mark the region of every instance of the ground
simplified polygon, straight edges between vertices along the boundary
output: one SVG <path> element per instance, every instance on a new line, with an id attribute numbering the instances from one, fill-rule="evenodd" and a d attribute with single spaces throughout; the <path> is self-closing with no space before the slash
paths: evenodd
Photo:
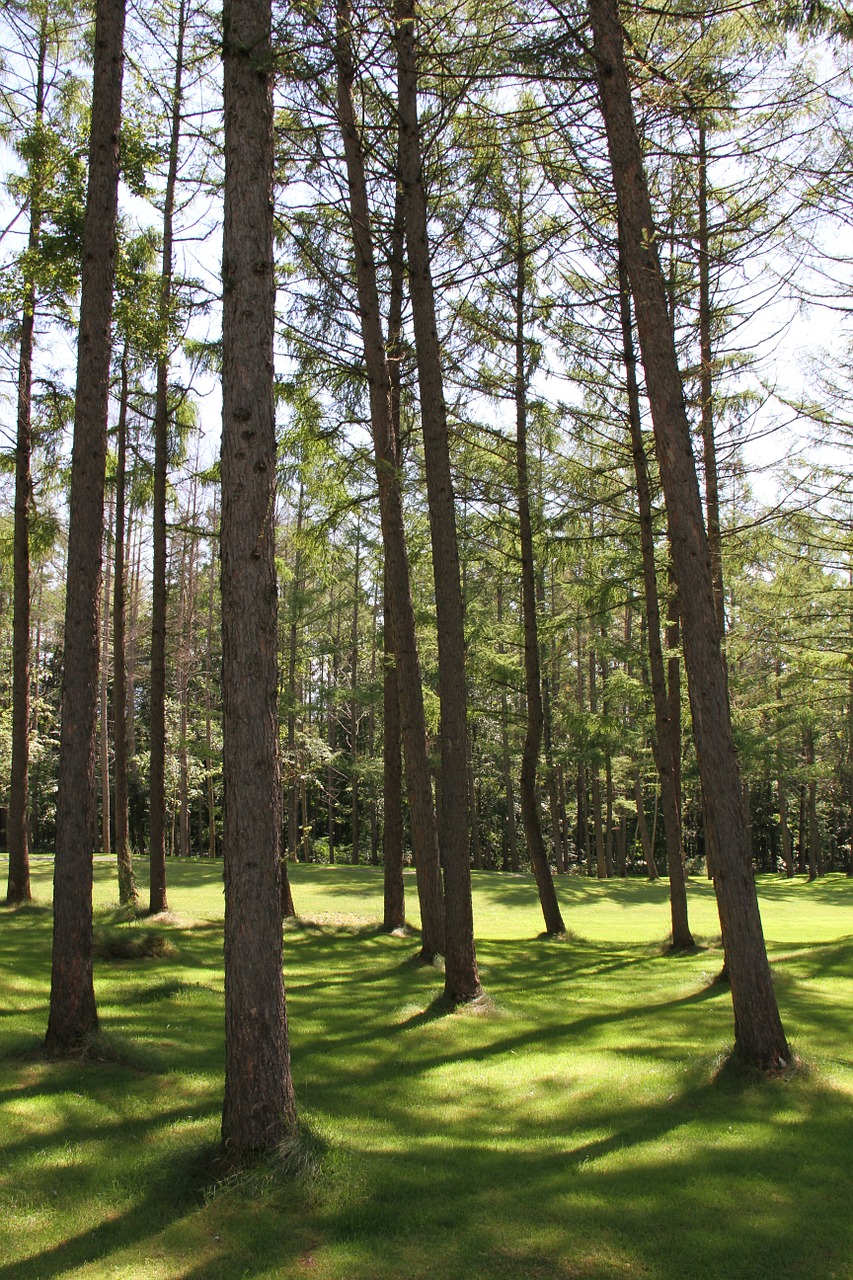
<path id="1" fill-rule="evenodd" d="M 0 1099 L 0 1280 L 220 1280 L 310 1277 L 323 1280 L 608 1280 L 612 1277 L 701 1280 L 853 1278 L 853 1051 L 850 1040 L 853 882 L 834 875 L 812 885 L 761 878 L 762 911 L 786 1030 L 798 1055 L 797 1069 L 769 1081 L 741 1075 L 726 1064 L 733 1020 L 728 990 L 711 982 L 721 967 L 713 896 L 706 880 L 690 881 L 691 924 L 704 945 L 692 955 L 666 955 L 667 883 L 558 881 L 569 937 L 543 940 L 533 884 L 528 877 L 475 872 L 475 918 L 486 1003 L 453 1013 L 441 1006 L 442 974 L 413 963 L 414 939 L 381 934 L 381 873 L 370 869 L 294 867 L 292 878 L 299 920 L 285 931 L 285 965 L 296 1092 L 306 1130 L 280 1170 L 266 1166 L 220 1182 L 215 1171 L 222 1088 L 221 866 L 200 859 L 169 862 L 171 916 L 154 922 L 122 923 L 107 909 L 117 893 L 111 864 L 97 862 L 98 950 L 95 979 L 103 1033 L 81 1060 L 47 1062 L 38 1050 L 46 1025 L 50 959 L 50 861 L 34 859 L 35 908 L 0 911 Z M 414 884 L 408 879 L 409 908 L 417 924 Z"/>

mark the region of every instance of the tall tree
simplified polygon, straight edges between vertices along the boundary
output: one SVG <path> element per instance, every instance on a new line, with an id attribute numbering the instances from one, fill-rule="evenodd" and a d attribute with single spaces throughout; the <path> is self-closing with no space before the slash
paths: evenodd
<path id="1" fill-rule="evenodd" d="M 389 321 L 389 347 L 396 359 L 388 361 L 382 329 L 374 247 L 361 137 L 357 127 L 353 102 L 355 73 L 352 60 L 351 11 L 345 0 L 339 0 L 337 11 L 337 104 L 344 145 L 364 356 L 369 388 L 371 421 L 385 563 L 386 605 L 392 629 L 395 680 L 405 761 L 407 790 L 422 923 L 422 955 L 427 960 L 444 951 L 445 938 L 438 845 L 427 748 L 423 694 L 403 518 L 399 447 L 399 341 L 402 307 L 402 218 L 398 201 L 393 253 L 394 266 Z"/>
<path id="2" fill-rule="evenodd" d="M 54 929 L 50 1007 L 46 1044 L 54 1052 L 67 1051 L 82 1042 L 97 1026 L 92 959 L 92 867 L 96 814 L 94 765 L 96 735 L 100 589 L 114 274 L 125 12 L 123 0 L 97 0 L 88 183 L 84 237 L 68 546 L 64 668 L 62 691 L 54 894 Z"/>
<path id="3" fill-rule="evenodd" d="M 672 324 L 655 236 L 655 227 L 625 63 L 623 37 L 617 0 L 589 0 L 595 68 L 620 218 L 623 224 L 626 263 L 636 310 L 636 319 L 667 509 L 673 563 L 680 594 L 688 687 L 707 826 L 717 859 L 715 886 L 734 1006 L 736 1049 L 745 1062 L 767 1069 L 785 1065 L 790 1055 L 773 988 L 760 919 L 730 717 L 726 671 L 716 619 L 711 563 Z"/>
<path id="4" fill-rule="evenodd" d="M 275 289 L 273 250 L 273 66 L 270 0 L 226 0 L 223 13 L 225 160 L 223 264 L 223 400 L 221 556 L 224 714 L 224 786 L 226 1071 L 222 1123 L 223 1154 L 234 1163 L 252 1151 L 271 1150 L 295 1129 L 296 1109 L 291 1077 L 282 962 L 280 841 L 281 837 L 277 709 L 277 597 L 274 530 L 276 463 L 273 342 Z"/>
<path id="5" fill-rule="evenodd" d="M 418 85 L 414 6 L 410 0 L 396 0 L 397 79 L 400 139 L 398 177 L 405 195 L 407 256 L 417 364 L 432 551 L 438 638 L 441 764 L 439 819 L 439 835 L 445 886 L 445 994 L 453 1003 L 473 1000 L 481 994 L 474 939 L 467 823 L 467 709 L 465 669 L 464 614 L 446 408 L 431 266 L 427 206 L 418 107 Z"/>
<path id="6" fill-rule="evenodd" d="M 679 748 L 667 686 L 665 664 L 661 638 L 660 608 L 655 559 L 651 490 L 648 466 L 643 439 L 629 288 L 620 232 L 618 266 L 621 328 L 628 398 L 628 419 L 637 494 L 646 614 L 646 632 L 655 719 L 654 754 L 661 785 L 670 891 L 672 946 L 676 948 L 691 948 L 694 940 L 689 928 L 682 845 L 680 800 L 677 778 Z M 638 820 L 642 810 L 642 791 L 637 777 Z M 652 852 L 648 866 L 654 866 Z"/>
<path id="7" fill-rule="evenodd" d="M 174 208 L 180 146 L 187 0 L 178 0 L 176 46 L 171 102 L 167 171 L 163 199 L 163 247 L 159 307 L 159 326 L 154 427 L 153 558 L 152 575 L 151 678 L 150 834 L 149 839 L 150 871 L 149 912 L 156 913 L 167 909 L 165 846 L 166 665 L 167 531 L 166 527 L 169 407 L 169 354 L 173 289 Z"/>

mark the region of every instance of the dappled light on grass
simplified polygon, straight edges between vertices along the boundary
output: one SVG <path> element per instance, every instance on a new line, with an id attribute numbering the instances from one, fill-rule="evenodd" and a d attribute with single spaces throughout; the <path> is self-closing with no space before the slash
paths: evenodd
<path id="1" fill-rule="evenodd" d="M 285 961 L 294 1073 L 300 1111 L 313 1136 L 284 1169 L 273 1162 L 224 1181 L 216 1165 L 223 1073 L 221 864 L 171 861 L 170 899 L 178 920 L 108 925 L 130 931 L 153 927 L 171 942 L 167 953 L 96 961 L 101 1052 L 47 1062 L 42 1055 L 50 965 L 49 870 L 37 865 L 38 908 L 0 913 L 3 1136 L 0 1211 L 0 1280 L 217 1280 L 315 1277 L 319 1280 L 595 1280 L 624 1276 L 839 1280 L 849 1269 L 853 1229 L 844 1207 L 853 1195 L 853 1056 L 850 1049 L 853 886 L 841 876 L 815 887 L 761 880 L 776 984 L 789 1033 L 805 1064 L 770 1081 L 752 1079 L 725 1061 L 732 1037 L 730 992 L 711 981 L 723 965 L 719 949 L 665 955 L 666 889 L 641 883 L 559 882 L 558 889 L 574 938 L 544 940 L 530 877 L 474 876 L 478 953 L 488 999 L 482 1007 L 451 1010 L 442 1001 L 441 968 L 413 963 L 419 940 L 380 931 L 381 877 L 369 869 L 295 867 L 293 880 L 299 918 L 285 930 Z M 716 932 L 709 887 L 696 881 L 688 891 L 702 921 L 707 941 Z M 111 868 L 98 862 L 96 893 L 101 913 L 116 899 Z"/>

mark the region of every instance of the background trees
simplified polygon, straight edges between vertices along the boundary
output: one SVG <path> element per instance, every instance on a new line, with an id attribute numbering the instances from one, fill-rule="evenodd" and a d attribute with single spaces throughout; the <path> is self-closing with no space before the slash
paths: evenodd
<path id="1" fill-rule="evenodd" d="M 397 92 L 393 17 L 354 6 L 350 14 L 353 130 L 361 150 L 377 298 L 373 345 L 388 411 L 399 432 L 397 525 L 404 530 L 412 601 L 407 681 L 412 707 L 399 732 L 419 739 L 419 800 L 408 781 L 398 826 L 393 796 L 394 716 L 404 664 L 383 564 L 370 391 L 356 245 L 365 225 L 351 198 L 334 61 L 336 17 L 331 7 L 276 14 L 277 497 L 273 528 L 282 602 L 277 637 L 283 790 L 280 818 L 289 857 L 372 862 L 387 839 L 408 858 L 429 835 L 433 790 L 466 870 L 528 868 L 522 808 L 541 815 L 542 867 L 556 877 L 568 871 L 654 875 L 676 861 L 678 815 L 687 867 L 699 871 L 706 848 L 696 755 L 681 681 L 681 639 L 667 543 L 667 517 L 642 374 L 629 389 L 620 308 L 618 233 L 590 62 L 555 18 L 517 28 L 497 9 L 453 19 L 423 8 L 407 72 L 417 78 L 423 206 L 445 420 L 437 437 L 447 448 L 465 632 L 449 705 L 460 747 L 449 794 L 441 779 L 440 637 L 435 579 L 450 563 L 430 545 L 426 455 L 417 426 L 432 397 L 420 386 L 399 184 Z M 847 353 L 841 341 L 806 395 L 781 382 L 765 356 L 788 314 L 778 309 L 758 333 L 743 317 L 758 297 L 768 317 L 775 298 L 819 302 L 834 234 L 849 218 L 843 185 L 823 180 L 845 164 L 849 80 L 844 44 L 823 45 L 825 82 L 749 8 L 734 16 L 707 12 L 630 13 L 629 65 L 670 316 L 673 320 L 709 528 L 718 525 L 716 609 L 723 602 L 731 704 L 753 860 L 762 870 L 847 868 L 851 849 L 850 537 L 844 399 Z M 221 368 L 217 290 L 222 154 L 213 21 L 203 8 L 178 6 L 131 17 L 134 69 L 124 111 L 121 253 L 111 379 L 110 533 L 103 539 L 115 615 L 99 634 L 102 693 L 98 845 L 116 847 L 128 899 L 127 852 L 155 845 L 172 855 L 221 853 L 223 819 L 216 397 Z M 70 367 L 65 326 L 77 320 L 85 115 L 84 14 L 21 4 L 4 11 L 6 182 L 2 309 L 6 445 L 16 451 L 21 494 L 33 490 L 29 536 L 18 536 L 19 627 L 14 641 L 12 455 L 7 451 L 0 551 L 0 749 L 7 807 L 9 840 L 54 846 L 65 591 Z M 23 345 L 33 312 L 30 479 L 17 441 Z M 808 425 L 784 470 L 749 439 L 777 440 L 783 414 Z M 520 536 L 517 410 L 523 410 L 530 529 Z M 818 119 L 824 144 L 804 164 L 802 139 Z M 638 442 L 648 459 L 647 501 L 633 472 Z M 398 690 L 382 696 L 392 637 Z M 19 105 L 38 102 L 39 65 L 44 65 L 44 120 Z M 30 748 L 29 791 L 21 789 L 21 742 Z M 541 725 L 541 744 L 526 730 L 529 708 Z M 163 211 L 173 202 L 171 254 Z M 174 267 L 165 302 L 163 263 Z M 168 77 L 157 48 L 170 48 Z"/>

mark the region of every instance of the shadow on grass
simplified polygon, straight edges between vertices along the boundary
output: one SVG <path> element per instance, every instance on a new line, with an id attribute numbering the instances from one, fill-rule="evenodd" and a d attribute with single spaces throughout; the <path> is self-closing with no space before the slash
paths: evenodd
<path id="1" fill-rule="evenodd" d="M 210 1184 L 215 1152 L 213 1147 L 189 1154 L 168 1154 L 159 1163 L 156 1176 L 126 1212 L 112 1216 L 96 1225 L 54 1245 L 0 1267 L 0 1280 L 49 1280 L 146 1239 L 203 1202 L 205 1193 Z"/>
<path id="2" fill-rule="evenodd" d="M 0 1280 L 49 1280 L 93 1263 L 117 1274 L 125 1254 L 176 1248 L 169 1280 L 231 1280 L 235 1276 L 347 1275 L 348 1280 L 407 1280 L 417 1278 L 597 1280 L 634 1273 L 675 1280 L 695 1274 L 729 1279 L 829 1277 L 853 1248 L 853 1225 L 839 1208 L 853 1197 L 853 1124 L 848 1098 L 822 1086 L 820 1076 L 756 1083 L 718 1068 L 717 1051 L 731 1036 L 730 993 L 710 983 L 718 957 L 697 953 L 668 959 L 654 946 L 483 939 L 478 952 L 496 1016 L 448 1018 L 439 970 L 413 963 L 411 939 L 392 938 L 378 928 L 314 927 L 291 930 L 284 939 L 296 1091 L 329 1145 L 310 1189 L 246 1180 L 217 1188 L 210 1205 L 210 1166 L 222 1089 L 221 926 L 211 923 L 174 931 L 181 944 L 173 958 L 96 964 L 96 989 L 104 1027 L 162 1056 L 167 1072 L 142 1077 L 121 1063 L 5 1062 L 1 1101 L 13 1103 L 19 1127 L 4 1143 L 5 1177 L 23 1199 L 17 1213 L 41 1212 L 59 1185 L 67 1239 L 48 1226 L 31 1256 L 0 1263 Z M 853 962 L 853 937 L 823 946 L 787 947 L 776 967 L 786 1023 L 798 1038 L 849 1064 L 849 1001 L 837 998 Z M 20 1005 L 18 1037 L 28 1037 L 49 979 L 48 920 L 20 911 L 3 921 L 0 962 Z M 341 880 L 375 874 L 347 868 L 335 873 Z"/>

